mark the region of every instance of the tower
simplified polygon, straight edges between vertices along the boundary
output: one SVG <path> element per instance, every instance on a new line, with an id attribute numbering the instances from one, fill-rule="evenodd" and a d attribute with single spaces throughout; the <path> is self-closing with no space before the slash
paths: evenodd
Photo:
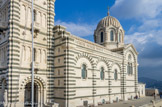
<path id="1" fill-rule="evenodd" d="M 31 88 L 31 52 L 32 54 L 31 46 L 31 42 L 32 38 L 31 33 L 31 12 L 32 14 L 31 5 L 31 0 L 0 0 L 0 52 L 1 56 L 0 61 L 0 72 L 1 90 L 0 94 L 1 94 L 0 100 L 6 102 L 7 107 L 14 107 L 12 106 L 20 107 L 24 107 L 30 104 L 31 94 L 30 96 Z M 53 52 L 52 48 L 53 42 L 52 43 L 53 31 L 52 33 L 54 22 L 54 4 L 55 0 L 34 0 L 34 33 L 35 53 L 34 51 L 35 59 L 35 71 L 34 69 L 35 75 L 34 79 L 35 81 L 35 97 L 34 101 L 40 107 L 50 106 L 53 102 L 53 95 L 54 93 L 52 89 L 54 88 L 53 81 L 53 71 L 54 73 L 53 66 Z"/>
<path id="2" fill-rule="evenodd" d="M 124 46 L 124 35 L 125 31 L 124 30 L 120 24 L 120 22 L 115 18 L 111 16 L 110 15 L 108 11 L 108 15 L 105 17 L 99 22 L 97 27 L 94 33 L 94 39 L 95 43 L 97 43 L 106 47 L 111 50 L 112 49 L 119 48 Z"/>

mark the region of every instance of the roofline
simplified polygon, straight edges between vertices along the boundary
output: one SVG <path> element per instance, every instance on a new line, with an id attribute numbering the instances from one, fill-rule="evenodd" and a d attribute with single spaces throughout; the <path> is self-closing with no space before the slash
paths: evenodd
<path id="1" fill-rule="evenodd" d="M 129 44 L 125 46 L 125 49 L 129 48 L 131 46 L 137 55 L 138 55 L 138 53 L 136 49 L 133 44 Z"/>

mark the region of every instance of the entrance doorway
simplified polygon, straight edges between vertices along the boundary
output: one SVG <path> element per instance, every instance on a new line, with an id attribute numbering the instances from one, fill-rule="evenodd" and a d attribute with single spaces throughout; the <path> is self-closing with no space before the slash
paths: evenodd
<path id="1" fill-rule="evenodd" d="M 31 86 L 31 82 L 27 84 L 26 83 L 25 89 L 25 93 L 24 100 L 25 98 L 24 102 L 24 106 L 27 107 L 31 107 L 31 100 L 32 98 L 31 93 L 32 95 Z M 34 83 L 34 107 L 38 107 L 38 103 L 40 103 L 39 99 L 38 98 L 39 92 L 38 85 Z"/>

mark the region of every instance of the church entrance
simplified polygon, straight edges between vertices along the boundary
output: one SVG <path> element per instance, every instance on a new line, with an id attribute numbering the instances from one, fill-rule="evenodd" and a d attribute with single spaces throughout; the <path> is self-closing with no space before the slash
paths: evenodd
<path id="1" fill-rule="evenodd" d="M 31 107 L 31 98 L 32 100 L 31 92 L 32 94 L 31 87 L 31 82 L 27 84 L 26 83 L 25 90 L 25 94 L 24 98 L 25 96 L 24 100 L 25 98 L 24 103 L 25 105 L 23 106 L 27 107 Z M 34 83 L 34 107 L 40 107 L 38 105 L 40 104 L 37 104 L 41 102 L 40 101 L 38 97 L 41 97 L 39 95 L 41 94 L 40 89 L 39 91 L 38 85 Z"/>

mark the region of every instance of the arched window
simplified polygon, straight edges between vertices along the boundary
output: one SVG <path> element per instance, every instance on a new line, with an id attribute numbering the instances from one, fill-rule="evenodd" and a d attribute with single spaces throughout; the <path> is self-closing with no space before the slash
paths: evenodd
<path id="1" fill-rule="evenodd" d="M 100 36 L 101 40 L 101 43 L 104 42 L 103 33 L 102 31 L 101 33 L 101 38 Z"/>
<path id="2" fill-rule="evenodd" d="M 83 63 L 81 70 L 82 68 L 82 79 L 86 79 L 87 75 L 87 66 L 84 64 Z"/>
<path id="3" fill-rule="evenodd" d="M 127 70 L 128 75 L 132 75 L 133 73 L 133 68 L 132 57 L 129 53 L 128 57 L 128 61 Z"/>
<path id="4" fill-rule="evenodd" d="M 110 40 L 113 41 L 114 41 L 114 34 L 113 30 L 111 30 L 110 35 Z"/>
<path id="5" fill-rule="evenodd" d="M 132 59 L 132 58 L 130 54 L 129 53 L 128 60 L 131 61 Z"/>
<path id="6" fill-rule="evenodd" d="M 100 76 L 101 80 L 104 80 L 104 69 L 105 68 L 101 67 Z"/>
<path id="7" fill-rule="evenodd" d="M 117 80 L 118 79 L 118 75 L 117 70 L 116 68 L 114 74 L 114 79 Z"/>

